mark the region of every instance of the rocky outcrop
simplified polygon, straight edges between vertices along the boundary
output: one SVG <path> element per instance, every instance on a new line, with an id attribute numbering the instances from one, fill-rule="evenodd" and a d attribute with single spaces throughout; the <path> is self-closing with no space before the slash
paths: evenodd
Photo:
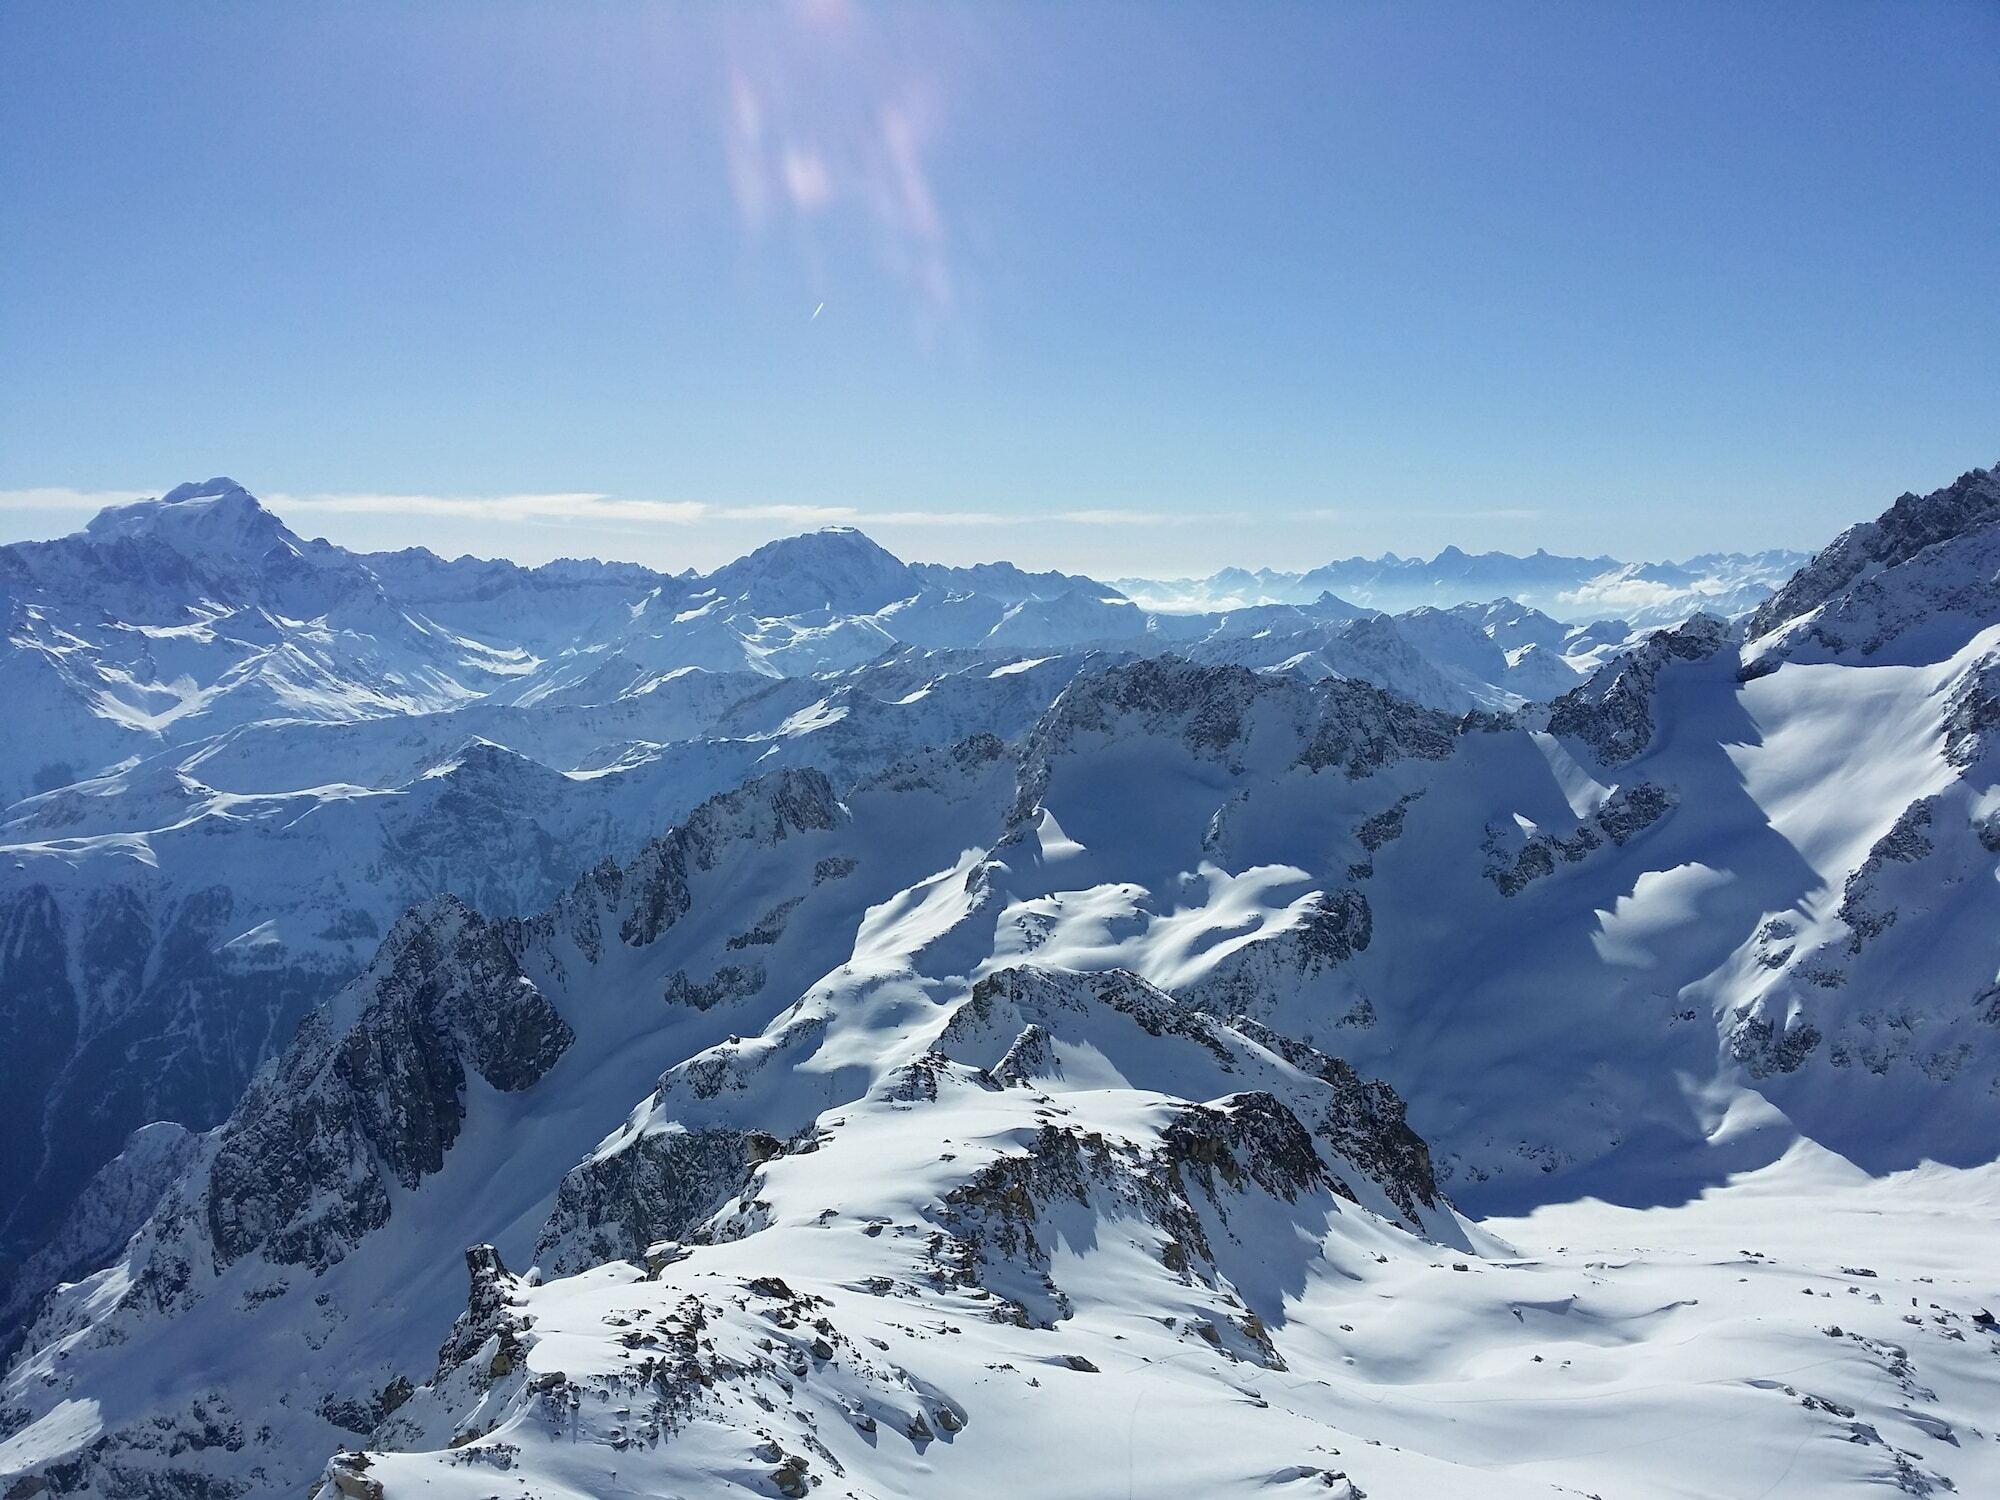
<path id="1" fill-rule="evenodd" d="M 1093 736 L 1124 736 L 1171 739 L 1196 758 L 1239 771 L 1253 741 L 1271 744 L 1268 751 L 1313 772 L 1336 768 L 1355 780 L 1408 756 L 1441 761 L 1452 753 L 1459 726 L 1451 716 L 1415 705 L 1367 683 L 1336 678 L 1308 684 L 1288 675 L 1258 672 L 1241 666 L 1202 665 L 1171 656 L 1144 658 L 1080 676 L 1069 685 L 1022 743 L 1018 794 L 1011 822 L 1017 827 L 1033 816 L 1060 760 Z"/>
<path id="2" fill-rule="evenodd" d="M 689 876 L 713 868 L 723 849 L 746 842 L 769 845 L 802 832 L 832 830 L 841 814 L 839 799 L 826 776 L 816 769 L 779 771 L 703 803 L 685 822 L 648 846 L 629 867 L 623 880 L 631 905 L 620 931 L 626 944 L 640 948 L 652 942 L 687 913 L 690 903 Z"/>
<path id="3" fill-rule="evenodd" d="M 1990 656 L 1958 680 L 1949 693 L 1944 716 L 1945 757 L 1950 764 L 1962 770 L 1971 768 L 1986 754 L 2000 728 L 2000 656 Z"/>
<path id="4" fill-rule="evenodd" d="M 183 1182 L 151 1229 L 153 1240 L 132 1295 L 163 1308 L 184 1297 L 203 1259 L 217 1270 L 255 1252 L 277 1265 L 324 1269 L 390 1216 L 393 1184 L 408 1189 L 441 1167 L 458 1134 L 469 1075 L 503 1092 L 518 1092 L 541 1080 L 573 1040 L 569 1026 L 522 971 L 497 927 L 447 896 L 399 921 L 376 961 L 345 997 L 355 1019 L 341 1028 L 327 1011 L 313 1014 L 283 1056 L 258 1076 L 235 1113 L 211 1140 L 203 1170 Z"/>
<path id="5" fill-rule="evenodd" d="M 1517 824 L 1501 823 L 1490 826 L 1484 841 L 1484 874 L 1504 896 L 1515 896 L 1533 882 L 1554 872 L 1559 863 L 1577 863 L 1607 843 L 1620 847 L 1664 817 L 1675 806 L 1674 794 L 1651 782 L 1643 782 L 1617 789 L 1594 814 L 1565 836 L 1542 832 L 1524 836 Z"/>
<path id="6" fill-rule="evenodd" d="M 1636 758 L 1650 745 L 1655 731 L 1653 699 L 1659 675 L 1672 663 L 1706 660 L 1733 646 L 1737 640 L 1730 624 L 1712 615 L 1698 613 L 1677 629 L 1655 633 L 1641 647 L 1604 665 L 1585 683 L 1558 698 L 1544 710 L 1523 710 L 1523 722 L 1532 724 L 1539 719 L 1551 734 L 1577 739 L 1589 747 L 1601 764 L 1615 767 Z"/>
<path id="7" fill-rule="evenodd" d="M 673 1128 L 641 1133 L 573 1168 L 563 1179 L 554 1208 L 536 1243 L 536 1265 L 550 1275 L 564 1275 L 618 1259 L 642 1262 L 649 1246 L 661 1240 L 683 1240 L 747 1185 L 756 1166 L 781 1152 L 781 1142 L 764 1132 L 725 1127 Z"/>
<path id="8" fill-rule="evenodd" d="M 1256 1010 L 1264 997 L 1289 991 L 1343 964 L 1369 946 L 1373 932 L 1373 915 L 1366 897 L 1358 887 L 1350 886 L 1313 893 L 1303 917 L 1293 925 L 1233 949 L 1198 980 L 1180 988 L 1185 1001 L 1213 1014 L 1226 1015 Z"/>
<path id="9" fill-rule="evenodd" d="M 1219 1315 L 1190 1329 L 1223 1354 L 1284 1368 L 1258 1316 L 1241 1301 L 1227 1269 L 1234 1256 L 1233 1205 L 1253 1193 L 1291 1206 L 1316 1196 L 1351 1196 L 1328 1172 L 1306 1128 L 1286 1104 L 1266 1092 L 1245 1092 L 1207 1104 L 1179 1106 L 1151 1146 L 1053 1123 L 1044 1125 L 1023 1150 L 1000 1157 L 945 1197 L 935 1215 L 946 1235 L 931 1244 L 936 1277 L 946 1284 L 979 1287 L 998 1296 L 994 1316 L 1032 1327 L 1053 1328 L 1071 1316 L 1072 1305 L 1056 1274 L 1057 1226 L 1069 1207 L 1106 1219 L 1141 1222 L 1153 1228 L 1163 1271 L 1208 1291 Z"/>
<path id="10" fill-rule="evenodd" d="M 1726 1035 L 1726 1048 L 1751 1077 L 1759 1080 L 1794 1072 L 1801 1067 L 1823 1039 L 1819 1029 L 1803 1019 L 1775 1020 L 1754 1010 L 1735 1021 Z"/>
<path id="11" fill-rule="evenodd" d="M 1893 827 L 1873 844 L 1864 863 L 1848 876 L 1837 914 L 1849 929 L 1848 952 L 1856 954 L 1895 924 L 1899 915 L 1896 908 L 1883 902 L 1877 892 L 1885 867 L 1894 864 L 1914 864 L 1935 851 L 1931 830 L 1937 798 L 1927 798 L 1910 804 L 1898 817 Z"/>
<path id="12" fill-rule="evenodd" d="M 513 1308 L 515 1281 L 493 1244 L 479 1244 L 464 1251 L 469 1283 L 467 1306 L 454 1323 L 438 1354 L 438 1369 L 442 1375 L 491 1347 L 489 1357 L 483 1361 L 483 1375 L 490 1380 L 507 1377 L 518 1368 L 525 1352 L 523 1336 L 528 1326 Z"/>
<path id="13" fill-rule="evenodd" d="M 1109 970 L 1088 974 L 1020 964 L 996 971 L 979 980 L 939 1034 L 937 1046 L 948 1053 L 983 1029 L 993 1026 L 1000 1008 L 1026 1016 L 1052 1017 L 1061 1013 L 1084 1017 L 1099 1008 L 1127 1017 L 1150 1037 L 1185 1039 L 1226 1063 L 1228 1055 L 1214 1020 L 1125 970 Z M 1021 1059 L 1031 1057 L 1034 1044 L 1030 1042 Z"/>
<path id="14" fill-rule="evenodd" d="M 1407 1124 L 1403 1102 L 1388 1084 L 1363 1079 L 1350 1065 L 1244 1014 L 1224 1019 L 1192 998 L 1174 997 L 1121 970 L 1084 974 L 1029 965 L 1003 969 L 981 980 L 940 1032 L 935 1049 L 947 1058 L 971 1054 L 1000 1034 L 1012 1037 L 988 1076 L 1001 1086 L 1033 1086 L 1057 1077 L 1068 1038 L 1091 1038 L 1093 1047 L 1104 1043 L 1092 1020 L 1103 1012 L 1126 1017 L 1150 1036 L 1197 1050 L 1241 1095 L 1268 1094 L 1277 1099 L 1326 1147 L 1336 1191 L 1352 1197 L 1341 1176 L 1376 1186 L 1412 1228 L 1421 1228 L 1424 1211 L 1442 1205 L 1427 1146 Z M 1159 1066 L 1171 1067 L 1175 1052 L 1161 1049 Z"/>
<path id="15" fill-rule="evenodd" d="M 1905 492 L 1877 519 L 1851 527 L 1815 556 L 1798 574 L 1751 615 L 1745 632 L 1753 640 L 1822 605 L 1858 580 L 1910 560 L 1930 547 L 2000 521 L 2000 469 L 1973 469 L 1948 486 L 1921 497 Z"/>
<path id="16" fill-rule="evenodd" d="M 1438 1207 L 1442 1202 L 1428 1145 L 1407 1123 L 1405 1102 L 1387 1082 L 1363 1079 L 1350 1064 L 1245 1016 L 1232 1017 L 1232 1028 L 1329 1086 L 1330 1096 L 1321 1111 L 1306 1115 L 1316 1134 L 1379 1186 L 1412 1224 L 1420 1221 L 1421 1210 Z"/>
<path id="17" fill-rule="evenodd" d="M 921 748 L 878 773 L 864 777 L 855 783 L 856 792 L 884 789 L 894 791 L 934 790 L 953 795 L 992 766 L 1012 757 L 1012 747 L 993 733 L 979 733 L 945 746 Z"/>

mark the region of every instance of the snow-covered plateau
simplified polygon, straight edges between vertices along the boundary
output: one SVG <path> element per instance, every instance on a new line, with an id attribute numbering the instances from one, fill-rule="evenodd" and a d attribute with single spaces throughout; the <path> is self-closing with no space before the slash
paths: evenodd
<path id="1" fill-rule="evenodd" d="M 77 537 L 0 549 L 11 731 L 0 745 L 0 1130 L 12 1280 L 1 1302 L 0 1497 L 917 1497 L 1787 1497 L 2000 1493 L 2000 472 L 1977 470 L 1849 530 L 1813 558 L 1697 559 L 1679 567 L 1441 554 L 1414 601 L 1323 568 L 1282 585 L 1203 580 L 1222 606 L 1064 575 L 904 564 L 852 530 L 784 540 L 707 576 L 350 553 L 299 537 L 228 480 L 106 513 Z M 1560 593 L 1645 603 L 1610 621 L 1550 609 Z"/>

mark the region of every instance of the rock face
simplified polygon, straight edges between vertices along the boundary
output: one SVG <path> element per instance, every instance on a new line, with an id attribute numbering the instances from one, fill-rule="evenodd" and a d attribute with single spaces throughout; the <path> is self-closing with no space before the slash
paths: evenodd
<path id="1" fill-rule="evenodd" d="M 645 850 L 625 877 L 632 909 L 620 932 L 626 944 L 637 947 L 651 943 L 689 911 L 689 872 L 712 869 L 721 849 L 739 842 L 773 843 L 795 832 L 832 828 L 839 800 L 826 776 L 815 770 L 778 773 L 776 780 L 747 793 L 714 798 L 674 832 Z"/>
<path id="2" fill-rule="evenodd" d="M 1620 847 L 1665 817 L 1675 804 L 1673 794 L 1653 783 L 1643 782 L 1617 789 L 1589 818 L 1579 821 L 1574 830 L 1564 836 L 1541 831 L 1523 837 L 1518 826 L 1489 825 L 1484 874 L 1504 896 L 1516 896 L 1534 880 L 1551 875 L 1560 863 L 1577 863 L 1608 843 Z"/>
<path id="3" fill-rule="evenodd" d="M 1922 497 L 1905 492 L 1877 519 L 1856 524 L 1810 560 L 1797 574 L 1749 616 L 1745 631 L 1753 640 L 1821 606 L 1874 574 L 1914 560 L 1928 548 L 2000 522 L 2000 469 L 1973 469 L 1952 484 Z"/>
<path id="4" fill-rule="evenodd" d="M 60 1281 L 78 1279 L 115 1260 L 127 1241 L 146 1222 L 165 1193 L 193 1160 L 197 1139 L 181 1125 L 161 1121 L 133 1132 L 121 1153 L 95 1174 L 54 1236 L 15 1273 L 8 1298 L 0 1307 L 0 1349 L 10 1349 L 41 1298 Z"/>
<path id="5" fill-rule="evenodd" d="M 1028 818 L 1046 790 L 1051 765 L 1098 738 L 1121 737 L 1176 741 L 1193 757 L 1241 772 L 1253 755 L 1315 771 L 1335 769 L 1356 780 L 1406 757 L 1439 760 L 1451 755 L 1459 725 L 1446 714 L 1422 709 L 1368 684 L 1332 679 L 1309 685 L 1287 677 L 1160 657 L 1137 661 L 1076 680 L 1024 740 L 1016 820 Z"/>
<path id="6" fill-rule="evenodd" d="M 643 1263 L 648 1247 L 662 1240 L 684 1240 L 746 1186 L 755 1167 L 779 1154 L 783 1145 L 769 1134 L 723 1127 L 692 1130 L 666 1130 L 644 1134 L 580 1165 L 564 1177 L 554 1209 L 536 1244 L 535 1263 L 549 1274 L 570 1274 L 617 1259 Z"/>
<path id="7" fill-rule="evenodd" d="M 1246 1130 L 1255 1122 L 1271 1150 L 1260 1158 L 1256 1139 L 1245 1138 L 1252 1151 L 1246 1170 L 1269 1191 L 1295 1196 L 1309 1179 L 1353 1199 L 1357 1187 L 1380 1192 L 1414 1226 L 1441 1203 L 1427 1149 L 1406 1123 L 1404 1108 L 1392 1087 L 1364 1080 L 1347 1064 L 1249 1017 L 1222 1018 L 1119 970 L 1084 975 L 1032 965 L 1004 968 L 980 980 L 943 1028 L 934 1047 L 940 1056 L 969 1063 L 992 1055 L 1000 1038 L 1010 1037 L 989 1075 L 1005 1087 L 1045 1087 L 1064 1076 L 1065 1060 L 1076 1049 L 1105 1050 L 1127 1025 L 1163 1044 L 1163 1055 L 1186 1051 L 1258 1102 L 1240 1118 Z M 1271 1105 L 1279 1105 L 1294 1124 L 1304 1120 L 1339 1166 L 1322 1180 L 1320 1167 L 1309 1173 L 1289 1146 Z"/>
<path id="8" fill-rule="evenodd" d="M 1734 644 L 1734 635 L 1727 623 L 1711 615 L 1698 614 L 1676 629 L 1651 635 L 1642 647 L 1604 666 L 1586 683 L 1555 700 L 1544 715 L 1548 732 L 1581 740 L 1605 766 L 1621 765 L 1639 756 L 1652 741 L 1655 730 L 1653 698 L 1660 672 L 1669 662 L 1706 660 Z"/>
<path id="9" fill-rule="evenodd" d="M 410 1189 L 441 1167 L 459 1132 L 469 1075 L 502 1092 L 517 1092 L 540 1081 L 574 1038 L 569 1026 L 522 971 L 499 928 L 447 897 L 399 922 L 362 987 L 368 1001 L 351 1027 L 336 1035 L 325 1017 L 313 1017 L 280 1063 L 254 1082 L 241 1107 L 214 1138 L 202 1210 L 218 1262 L 226 1265 L 257 1249 L 273 1263 L 323 1270 L 389 1217 L 393 1187 Z M 162 1306 L 176 1295 L 170 1284 L 153 1290 Z"/>
<path id="10" fill-rule="evenodd" d="M 1922 498 L 1906 494 L 1877 521 L 1850 528 L 1782 590 L 1750 619 L 1750 672 L 1771 671 L 1782 661 L 1817 662 L 1934 663 L 1951 657 L 2000 616 L 2000 472 L 1974 469 L 1952 485 Z"/>

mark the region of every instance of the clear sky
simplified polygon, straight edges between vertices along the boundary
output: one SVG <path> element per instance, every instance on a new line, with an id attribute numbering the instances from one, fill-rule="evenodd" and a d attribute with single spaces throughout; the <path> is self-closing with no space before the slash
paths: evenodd
<path id="1" fill-rule="evenodd" d="M 1459 545 L 1649 556 L 1817 542 L 1892 499 L 2000 458 L 2000 3 L 1116 4 L 847 5 L 187 4 L 7 0 L 0 21 L 0 537 L 68 531 L 99 498 L 227 472 L 278 503 L 300 529 L 364 547 L 415 543 L 537 560 L 568 551 L 706 567 L 774 534 L 850 519 L 905 556 L 1168 573 Z"/>

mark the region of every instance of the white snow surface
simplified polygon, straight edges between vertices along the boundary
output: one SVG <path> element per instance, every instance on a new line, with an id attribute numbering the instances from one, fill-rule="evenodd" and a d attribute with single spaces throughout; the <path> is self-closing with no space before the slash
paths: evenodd
<path id="1" fill-rule="evenodd" d="M 1137 607 L 1074 580 L 910 570 L 854 533 L 737 563 L 726 584 L 650 577 L 605 618 L 644 628 L 531 704 L 510 693 L 393 717 L 245 724 L 171 764 L 144 758 L 9 809 L 6 857 L 93 889 L 102 861 L 174 869 L 180 842 L 286 830 L 257 869 L 276 894 L 231 922 L 246 963 L 285 933 L 296 888 L 379 847 L 398 807 L 454 831 L 453 787 L 588 848 L 670 806 L 673 831 L 581 876 L 542 913 L 518 881 L 488 920 L 452 896 L 421 903 L 263 1072 L 111 1264 L 48 1298 L 0 1384 L 0 1493 L 379 1496 L 1734 1496 L 2000 1493 L 2000 620 L 1981 470 L 1955 488 L 1950 535 L 1886 524 L 1863 569 L 1823 559 L 1805 612 L 1741 633 L 1707 615 L 1652 638 L 1571 628 L 1521 605 L 1420 609 L 1397 621 L 1323 600 L 1149 631 L 1183 655 L 1144 655 L 1113 639 L 1023 640 L 1023 619 L 1089 632 Z M 162 502 L 218 553 L 322 564 L 213 484 Z M 843 591 L 892 645 L 837 667 Z M 692 674 L 662 641 L 662 618 L 740 654 Z M 1368 685 L 1362 663 L 1390 664 L 1418 701 Z M 653 701 L 700 728 L 646 735 Z M 350 829 L 315 847 L 289 830 Z"/>

